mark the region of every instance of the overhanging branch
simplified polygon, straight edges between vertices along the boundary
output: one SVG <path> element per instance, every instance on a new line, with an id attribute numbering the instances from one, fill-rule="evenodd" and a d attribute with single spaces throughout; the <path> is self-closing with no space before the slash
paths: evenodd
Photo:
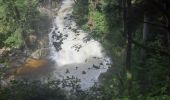
<path id="1" fill-rule="evenodd" d="M 169 30 L 167 26 L 158 24 L 157 23 L 147 22 L 142 22 L 145 23 L 158 27 L 163 28 L 167 30 Z"/>
<path id="2" fill-rule="evenodd" d="M 145 45 L 134 40 L 131 40 L 131 42 L 137 46 L 138 46 L 148 51 L 148 52 L 152 52 L 161 54 L 166 56 L 170 56 L 170 53 L 169 55 L 168 51 L 157 48 L 151 47 L 149 47 Z"/>

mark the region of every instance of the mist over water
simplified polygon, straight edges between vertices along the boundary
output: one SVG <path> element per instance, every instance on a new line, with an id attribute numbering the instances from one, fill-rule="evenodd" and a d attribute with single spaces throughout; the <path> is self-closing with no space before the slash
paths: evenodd
<path id="1" fill-rule="evenodd" d="M 69 76 L 70 77 L 76 77 L 81 80 L 80 85 L 81 83 L 81 87 L 85 89 L 86 88 L 91 87 L 94 83 L 98 81 L 98 78 L 101 73 L 106 72 L 108 68 L 110 63 L 111 63 L 109 57 L 107 57 L 100 43 L 92 38 L 90 35 L 77 27 L 73 17 L 72 14 L 74 2 L 74 0 L 63 0 L 63 1 L 57 15 L 55 17 L 53 23 L 53 27 L 49 35 L 50 55 L 50 59 L 52 59 L 55 63 L 55 70 L 53 76 L 57 78 L 63 79 Z"/>

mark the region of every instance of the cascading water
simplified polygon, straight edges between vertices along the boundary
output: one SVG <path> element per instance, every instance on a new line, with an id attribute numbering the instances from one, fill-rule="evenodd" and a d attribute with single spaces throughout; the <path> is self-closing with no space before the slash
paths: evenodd
<path id="1" fill-rule="evenodd" d="M 63 1 L 57 15 L 56 15 L 53 23 L 53 27 L 50 33 L 49 32 L 50 50 L 50 58 L 56 63 L 55 66 L 55 71 L 54 76 L 62 79 L 71 76 L 77 77 L 78 79 L 82 79 L 80 83 L 82 88 L 86 88 L 90 87 L 95 83 L 93 82 L 97 82 L 98 78 L 101 73 L 106 72 L 109 66 L 110 61 L 108 57 L 106 57 L 100 44 L 100 43 L 91 38 L 89 35 L 82 30 L 78 29 L 75 22 L 74 23 L 74 19 L 72 16 L 72 11 L 73 11 L 72 7 L 74 3 L 74 0 L 63 0 Z"/>

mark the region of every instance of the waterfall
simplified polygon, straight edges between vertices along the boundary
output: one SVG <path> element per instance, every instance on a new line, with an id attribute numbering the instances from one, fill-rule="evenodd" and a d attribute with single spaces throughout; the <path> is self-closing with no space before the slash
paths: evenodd
<path id="1" fill-rule="evenodd" d="M 55 76 L 59 78 L 65 78 L 68 76 L 73 76 L 78 78 L 81 79 L 81 83 L 82 88 L 86 88 L 91 87 L 94 83 L 98 81 L 98 78 L 100 74 L 107 71 L 110 62 L 109 57 L 107 57 L 100 43 L 92 38 L 90 35 L 77 27 L 73 17 L 72 14 L 74 2 L 74 0 L 63 0 L 60 8 L 57 15 L 55 17 L 53 23 L 53 27 L 49 35 L 50 55 L 50 59 L 51 59 L 56 62 L 55 67 L 56 69 L 54 75 Z"/>

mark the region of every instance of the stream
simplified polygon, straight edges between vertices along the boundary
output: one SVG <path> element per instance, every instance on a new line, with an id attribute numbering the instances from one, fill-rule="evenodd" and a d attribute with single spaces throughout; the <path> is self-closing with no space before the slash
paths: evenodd
<path id="1" fill-rule="evenodd" d="M 67 80 L 65 84 L 69 83 L 71 81 L 76 79 L 78 83 L 82 89 L 88 89 L 88 88 L 93 86 L 94 84 L 98 82 L 98 78 L 100 74 L 106 72 L 107 70 L 111 65 L 111 61 L 104 51 L 104 50 L 99 42 L 95 40 L 87 33 L 77 27 L 72 14 L 74 2 L 74 0 L 63 0 L 56 16 L 54 17 L 53 22 L 53 26 L 50 33 L 48 34 L 49 38 L 49 49 L 48 51 L 50 52 L 45 60 L 29 59 L 27 61 L 25 65 L 18 70 L 16 71 L 20 74 L 18 74 L 17 78 L 40 79 L 49 78 L 53 80 L 59 79 L 60 80 Z"/>
<path id="2" fill-rule="evenodd" d="M 49 35 L 50 45 L 50 59 L 51 59 L 56 62 L 55 63 L 55 72 L 53 76 L 57 77 L 58 78 L 75 77 L 82 80 L 81 81 L 80 83 L 82 88 L 86 88 L 91 87 L 94 83 L 98 81 L 98 78 L 101 73 L 106 72 L 109 66 L 110 62 L 109 57 L 107 57 L 101 45 L 98 41 L 96 41 L 89 35 L 82 30 L 77 27 L 73 17 L 72 16 L 72 15 L 74 0 L 64 0 L 62 3 L 57 15 L 54 20 L 53 27 Z"/>

